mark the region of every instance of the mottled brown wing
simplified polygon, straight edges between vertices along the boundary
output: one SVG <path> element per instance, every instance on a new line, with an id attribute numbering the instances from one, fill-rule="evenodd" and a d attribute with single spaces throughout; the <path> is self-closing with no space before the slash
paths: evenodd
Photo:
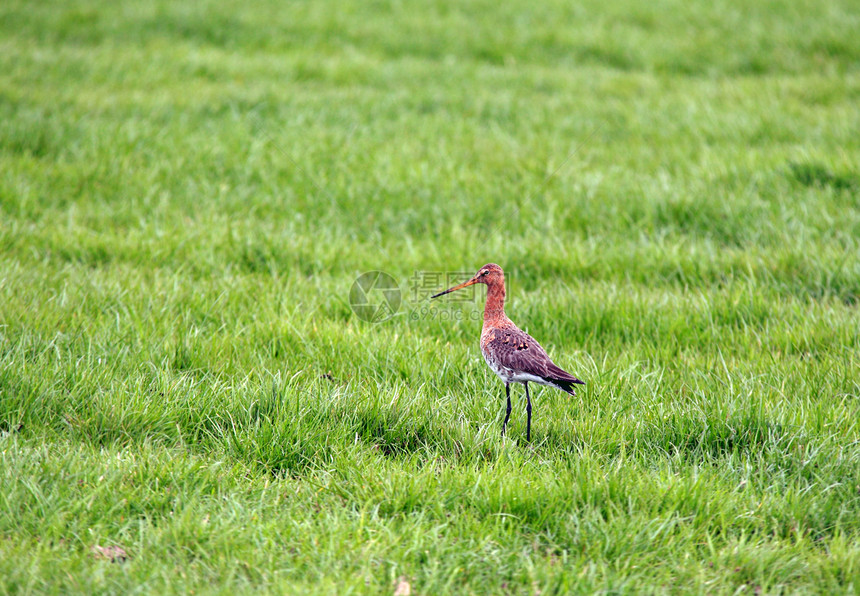
<path id="1" fill-rule="evenodd" d="M 547 364 L 551 360 L 542 348 L 531 336 L 519 329 L 512 327 L 507 329 L 499 329 L 492 332 L 495 336 L 488 344 L 488 349 L 498 363 L 506 368 L 542 377 L 548 375 Z"/>
<path id="2" fill-rule="evenodd" d="M 569 393 L 574 394 L 573 385 L 585 383 L 554 364 L 543 348 L 530 335 L 515 327 L 505 329 L 497 329 L 492 332 L 493 335 L 487 345 L 487 349 L 492 355 L 495 361 L 502 366 L 512 370 L 537 376 Z"/>

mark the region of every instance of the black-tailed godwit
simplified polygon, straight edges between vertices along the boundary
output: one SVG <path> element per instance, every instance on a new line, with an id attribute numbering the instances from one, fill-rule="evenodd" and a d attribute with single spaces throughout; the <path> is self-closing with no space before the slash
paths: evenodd
<path id="1" fill-rule="evenodd" d="M 528 387 L 528 381 L 557 388 L 575 396 L 574 385 L 585 383 L 554 364 L 543 348 L 529 335 L 517 327 L 504 313 L 505 290 L 504 273 L 501 266 L 491 263 L 481 268 L 470 280 L 434 295 L 432 299 L 477 283 L 488 285 L 480 344 L 482 353 L 488 365 L 505 383 L 507 402 L 506 414 L 502 429 L 503 436 L 512 410 L 510 392 L 510 383 L 523 383 L 527 398 L 527 441 L 530 441 L 530 432 L 532 407 Z"/>

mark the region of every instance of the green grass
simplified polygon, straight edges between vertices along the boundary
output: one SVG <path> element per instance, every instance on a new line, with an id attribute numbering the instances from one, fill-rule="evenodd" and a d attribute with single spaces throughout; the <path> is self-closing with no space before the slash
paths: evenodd
<path id="1" fill-rule="evenodd" d="M 10 2 L 0 13 L 0 593 L 393 593 L 399 581 L 409 581 L 413 594 L 713 593 L 857 593 L 860 589 L 860 40 L 860 16 L 851 0 L 688 3 L 584 2 L 281 3 L 199 2 Z M 558 363 L 588 382 L 576 398 L 536 387 L 532 445 L 525 444 L 523 391 L 517 386 L 508 438 L 500 438 L 504 390 L 478 355 L 480 300 L 437 303 L 435 317 L 409 291 L 415 272 L 473 271 L 490 260 L 503 266 L 510 284 L 508 314 L 541 341 Z M 373 325 L 354 316 L 347 297 L 357 275 L 384 270 L 400 281 L 405 301 L 395 318 Z M 119 545 L 128 560 L 110 563 L 93 549 Z"/>

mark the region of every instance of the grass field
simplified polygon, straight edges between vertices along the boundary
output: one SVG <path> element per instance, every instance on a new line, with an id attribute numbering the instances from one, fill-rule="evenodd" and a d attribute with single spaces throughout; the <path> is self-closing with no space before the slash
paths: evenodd
<path id="1" fill-rule="evenodd" d="M 853 0 L 678 1 L 487 2 L 122 2 L 5 0 L 0 15 L 0 593 L 395 593 L 429 594 L 700 593 L 860 593 L 860 28 L 860 11 Z M 510 317 L 542 342 L 557 363 L 589 383 L 575 397 L 536 387 L 532 443 L 526 445 L 524 397 L 518 386 L 507 438 L 500 438 L 504 388 L 485 366 L 478 349 L 483 289 L 466 302 L 415 296 L 415 280 L 447 282 L 492 260 L 507 270 Z M 404 292 L 398 315 L 378 324 L 362 321 L 350 308 L 350 288 L 359 274 L 377 269 L 393 275 Z"/>

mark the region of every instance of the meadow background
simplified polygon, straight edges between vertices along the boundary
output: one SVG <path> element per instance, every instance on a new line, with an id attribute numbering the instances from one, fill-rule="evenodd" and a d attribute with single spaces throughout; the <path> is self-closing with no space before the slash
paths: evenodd
<path id="1" fill-rule="evenodd" d="M 860 579 L 860 10 L 853 0 L 492 2 L 46 1 L 4 0 L 0 16 L 0 593 L 359 593 L 466 594 L 859 592 Z M 478 354 L 480 291 L 470 303 L 442 302 L 433 317 L 408 292 L 414 272 L 473 271 L 490 260 L 503 266 L 510 281 L 509 315 L 543 344 L 559 364 L 588 382 L 576 398 L 548 389 L 536 389 L 532 445 L 525 444 L 523 391 L 517 386 L 508 438 L 500 438 L 504 391 Z M 405 300 L 397 317 L 375 325 L 356 318 L 347 298 L 357 275 L 384 270 L 401 282 Z"/>

